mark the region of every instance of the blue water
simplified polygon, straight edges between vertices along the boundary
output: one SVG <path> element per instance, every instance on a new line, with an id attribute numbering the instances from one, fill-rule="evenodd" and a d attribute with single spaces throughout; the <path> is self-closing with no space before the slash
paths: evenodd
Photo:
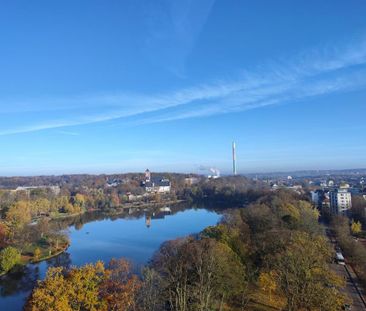
<path id="1" fill-rule="evenodd" d="M 217 213 L 203 209 L 188 209 L 160 219 L 151 219 L 150 226 L 147 226 L 146 217 L 136 218 L 103 219 L 84 224 L 81 228 L 69 227 L 69 233 L 71 244 L 67 251 L 59 256 L 44 262 L 29 265 L 17 273 L 8 274 L 0 279 L 0 310 L 22 310 L 25 301 L 38 279 L 43 279 L 49 266 L 62 266 L 81 265 L 99 260 L 106 262 L 113 258 L 125 257 L 130 260 L 138 267 L 148 262 L 159 247 L 163 242 L 199 232 L 206 227 L 217 223 L 220 217 Z"/>

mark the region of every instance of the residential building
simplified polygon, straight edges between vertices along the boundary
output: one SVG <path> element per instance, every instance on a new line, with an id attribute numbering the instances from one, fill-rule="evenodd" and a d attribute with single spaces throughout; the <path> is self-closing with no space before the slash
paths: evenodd
<path id="1" fill-rule="evenodd" d="M 188 185 L 193 185 L 199 183 L 199 178 L 195 177 L 186 177 L 185 180 L 185 184 Z"/>
<path id="2" fill-rule="evenodd" d="M 352 196 L 348 189 L 346 188 L 341 188 L 330 191 L 329 195 L 330 201 L 330 209 L 332 214 L 342 215 L 346 215 L 352 206 Z"/>
<path id="3" fill-rule="evenodd" d="M 323 190 L 315 190 L 310 192 L 311 196 L 311 200 L 316 207 L 319 207 L 320 203 L 320 192 Z"/>
<path id="4" fill-rule="evenodd" d="M 330 205 L 329 190 L 318 189 L 314 191 L 311 191 L 311 199 L 314 204 L 318 209 L 320 211 L 324 214 L 328 214 L 329 213 Z"/>

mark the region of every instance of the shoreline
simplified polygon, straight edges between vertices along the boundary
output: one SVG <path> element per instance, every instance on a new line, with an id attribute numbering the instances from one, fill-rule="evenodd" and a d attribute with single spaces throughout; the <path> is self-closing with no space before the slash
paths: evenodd
<path id="1" fill-rule="evenodd" d="M 158 202 L 151 203 L 147 203 L 139 205 L 126 206 L 122 207 L 115 208 L 109 211 L 107 211 L 104 213 L 115 215 L 121 214 L 127 209 L 134 208 L 138 209 L 145 208 L 149 208 L 149 207 L 153 208 L 157 207 L 161 207 L 165 205 L 174 205 L 186 202 L 186 200 L 177 200 L 173 201 L 169 201 L 157 203 Z M 90 212 L 98 212 L 99 210 L 97 209 L 95 210 L 90 210 Z"/>
<path id="2" fill-rule="evenodd" d="M 112 216 L 117 215 L 124 213 L 126 209 L 134 208 L 138 209 L 151 207 L 151 208 L 164 206 L 165 205 L 173 205 L 183 203 L 187 200 L 177 200 L 171 201 L 146 203 L 137 205 L 135 204 L 128 206 L 122 206 L 118 208 L 114 208 L 113 210 L 107 211 L 105 213 Z M 71 244 L 69 241 L 63 248 L 55 253 L 42 257 L 38 260 L 34 260 L 31 258 L 21 261 L 16 266 L 25 266 L 29 264 L 37 264 L 47 260 L 58 256 L 65 252 L 70 246 Z M 76 217 L 84 214 L 91 213 L 100 212 L 100 209 L 93 209 L 91 210 L 86 210 L 82 212 L 73 214 L 65 215 L 60 215 L 56 217 L 51 217 L 50 220 L 55 221 Z M 0 273 L 0 278 L 6 275 L 12 271 L 12 269 L 8 270 L 10 271 Z"/>
<path id="3" fill-rule="evenodd" d="M 140 204 L 132 204 L 127 206 L 125 205 L 119 206 L 106 211 L 103 211 L 99 209 L 91 209 L 83 211 L 79 213 L 69 214 L 63 215 L 59 215 L 55 217 L 50 217 L 50 221 L 55 221 L 75 217 L 89 213 L 100 212 L 107 213 L 105 214 L 117 215 L 122 214 L 126 209 L 135 208 L 137 209 L 153 207 L 160 207 L 166 205 L 174 205 L 182 203 L 187 202 L 187 200 L 173 200 L 175 201 L 170 200 L 170 201 L 146 203 Z"/>
<path id="4" fill-rule="evenodd" d="M 69 248 L 70 244 L 71 243 L 67 243 L 64 248 L 55 253 L 41 258 L 37 260 L 34 260 L 30 261 L 27 263 L 25 264 L 36 264 L 47 260 L 58 256 L 63 253 Z"/>
<path id="5" fill-rule="evenodd" d="M 35 261 L 30 259 L 29 260 L 21 261 L 8 271 L 0 273 L 0 278 L 12 272 L 13 269 L 18 266 L 19 267 L 27 266 L 29 264 L 37 264 L 47 260 L 58 256 L 65 252 L 69 247 L 71 243 L 67 243 L 64 248 L 53 254 L 43 257 L 38 260 Z"/>

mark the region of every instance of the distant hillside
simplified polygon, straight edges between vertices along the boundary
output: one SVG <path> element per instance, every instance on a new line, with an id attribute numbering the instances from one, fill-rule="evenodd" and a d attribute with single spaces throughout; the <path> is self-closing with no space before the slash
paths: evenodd
<path id="1" fill-rule="evenodd" d="M 267 177 L 282 177 L 289 176 L 289 175 L 293 177 L 316 177 L 330 175 L 366 175 L 366 168 L 360 168 L 358 169 L 353 169 L 331 170 L 310 170 L 296 171 L 278 172 L 258 173 L 244 174 L 245 176 L 252 177 L 256 177 L 260 178 Z"/>
<path id="2" fill-rule="evenodd" d="M 82 174 L 72 175 L 48 176 L 4 177 L 0 177 L 0 188 L 12 189 L 21 186 L 28 186 L 59 185 L 57 186 L 70 185 L 75 186 L 100 187 L 104 186 L 108 181 L 119 180 L 128 182 L 131 181 L 141 181 L 144 177 L 144 173 L 125 173 L 127 174 L 94 175 Z M 183 179 L 188 176 L 199 176 L 192 174 L 187 174 L 152 172 L 153 175 L 162 176 L 174 180 L 178 180 Z"/>

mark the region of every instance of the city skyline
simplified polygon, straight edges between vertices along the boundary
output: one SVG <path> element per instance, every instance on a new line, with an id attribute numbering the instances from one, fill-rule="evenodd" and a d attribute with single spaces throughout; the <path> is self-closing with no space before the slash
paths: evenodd
<path id="1" fill-rule="evenodd" d="M 233 2 L 206 0 L 198 2 L 189 0 L 177 2 L 111 2 L 107 5 L 96 1 L 65 2 L 61 3 L 15 1 L 4 5 L 0 13 L 0 28 L 7 31 L 1 36 L 0 63 L 0 176 L 84 173 L 111 173 L 144 171 L 148 166 L 152 171 L 201 172 L 200 167 L 216 167 L 226 175 L 233 171 L 231 143 L 236 142 L 236 162 L 238 174 L 283 171 L 365 168 L 366 153 L 364 116 L 366 112 L 366 3 L 361 1 L 283 1 L 274 3 L 241 1 Z"/>

